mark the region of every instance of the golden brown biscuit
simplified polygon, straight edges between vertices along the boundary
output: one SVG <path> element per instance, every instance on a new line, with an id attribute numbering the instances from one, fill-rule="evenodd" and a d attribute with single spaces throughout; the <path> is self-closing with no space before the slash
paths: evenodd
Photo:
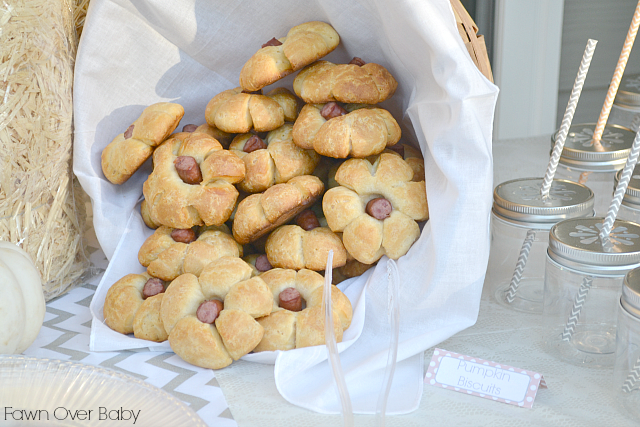
<path id="1" fill-rule="evenodd" d="M 384 150 L 384 152 L 399 154 L 409 165 L 412 169 L 414 173 L 412 181 L 425 181 L 425 174 L 424 159 L 419 149 L 416 148 L 408 144 L 400 143 Z M 372 157 L 368 160 L 372 163 L 375 162 L 375 157 Z"/>
<path id="2" fill-rule="evenodd" d="M 346 263 L 347 253 L 340 238 L 329 227 L 316 227 L 307 231 L 298 225 L 284 225 L 277 228 L 270 234 L 265 246 L 266 253 L 270 263 L 274 267 L 284 268 L 297 270 L 306 269 L 317 271 L 323 271 L 326 267 L 327 258 L 329 251 L 333 250 L 333 258 L 332 269 L 342 266 Z"/>
<path id="3" fill-rule="evenodd" d="M 233 236 L 237 242 L 243 245 L 256 240 L 263 235 L 283 224 L 314 203 L 322 194 L 324 186 L 318 177 L 308 175 L 293 178 L 286 183 L 273 185 L 263 193 L 252 194 L 241 201 L 238 205 L 234 218 L 232 229 Z"/>
<path id="4" fill-rule="evenodd" d="M 312 21 L 291 28 L 286 37 L 267 43 L 252 56 L 244 65 L 240 73 L 240 86 L 246 91 L 256 91 L 296 71 L 326 55 L 332 51 L 338 46 L 340 39 L 336 31 L 327 23 L 316 21 Z"/>
<path id="5" fill-rule="evenodd" d="M 356 64 L 336 64 L 326 61 L 318 61 L 301 70 L 296 77 L 293 84 L 294 92 L 307 103 L 324 103 L 334 101 L 349 103 L 377 104 L 384 101 L 393 95 L 397 87 L 397 82 L 389 72 L 383 66 L 373 63 L 367 63 L 361 66 Z"/>
<path id="6" fill-rule="evenodd" d="M 154 169 L 143 186 L 143 193 L 147 204 L 149 215 L 153 222 L 175 228 L 185 229 L 198 225 L 220 225 L 228 220 L 235 206 L 238 192 L 233 184 L 243 180 L 245 168 L 244 163 L 236 154 L 223 149 L 218 141 L 203 133 L 180 133 L 157 148 L 153 155 Z M 190 162 L 185 166 L 180 163 L 183 159 Z"/>
<path id="7" fill-rule="evenodd" d="M 208 124 L 228 133 L 246 133 L 253 129 L 258 132 L 270 131 L 283 125 L 285 120 L 294 121 L 297 117 L 297 100 L 291 92 L 283 88 L 273 90 L 266 95 L 246 93 L 240 87 L 224 91 L 211 99 L 205 110 L 205 118 Z"/>
<path id="8" fill-rule="evenodd" d="M 244 180 L 237 184 L 241 190 L 250 193 L 262 192 L 276 184 L 284 183 L 296 176 L 311 174 L 320 160 L 320 156 L 315 151 L 302 149 L 293 143 L 291 132 L 293 125 L 286 122 L 284 125 L 268 133 L 264 140 L 253 134 L 244 134 L 236 136 L 228 148 L 244 160 L 246 172 Z"/>
<path id="9" fill-rule="evenodd" d="M 365 159 L 350 159 L 344 162 L 337 171 L 336 179 L 341 186 L 328 190 L 323 198 L 323 210 L 329 226 L 334 232 L 343 232 L 343 242 L 348 252 L 357 260 L 365 264 L 372 264 L 385 255 L 394 260 L 405 254 L 420 235 L 419 225 L 415 222 L 428 220 L 428 209 L 424 181 L 412 182 L 414 173 L 410 166 L 397 154 L 382 153 L 373 164 Z"/>
<path id="10" fill-rule="evenodd" d="M 101 157 L 102 170 L 106 178 L 114 184 L 121 184 L 127 181 L 151 155 L 155 147 L 160 144 L 174 131 L 184 114 L 184 108 L 179 104 L 163 102 L 154 104 L 144 109 L 142 113 L 125 132 L 118 135 L 103 151 Z"/>
<path id="11" fill-rule="evenodd" d="M 159 315 L 159 310 L 166 284 L 145 274 L 130 274 L 123 277 L 110 287 L 105 298 L 103 313 L 106 325 L 115 331 L 124 334 L 134 333 L 135 337 L 159 342 L 166 340 L 164 326 Z M 149 281 L 154 281 L 162 287 L 147 297 L 145 287 Z"/>
<path id="12" fill-rule="evenodd" d="M 227 225 L 202 227 L 196 230 L 188 229 L 184 230 L 176 229 L 161 225 L 152 235 L 147 238 L 139 250 L 138 257 L 140 263 L 147 268 L 147 273 L 166 281 L 170 281 L 182 274 L 189 273 L 199 276 L 206 265 L 210 262 L 223 256 L 230 256 L 241 257 L 243 253 L 242 247 L 233 239 Z M 181 235 L 188 235 L 187 239 L 181 237 Z"/>
<path id="13" fill-rule="evenodd" d="M 161 293 L 145 299 L 134 317 L 133 331 L 136 338 L 158 342 L 162 342 L 168 340 L 168 335 L 163 325 L 160 315 L 160 309 L 164 293 Z"/>
<path id="14" fill-rule="evenodd" d="M 265 331 L 262 340 L 254 350 L 256 352 L 263 351 L 286 350 L 324 344 L 324 314 L 322 310 L 322 304 L 324 285 L 324 278 L 318 273 L 304 269 L 299 271 L 276 268 L 263 273 L 259 277 L 263 279 L 271 291 L 274 305 L 272 313 L 268 316 L 257 319 Z M 350 300 L 336 287 L 331 284 L 331 295 L 334 326 L 334 332 L 338 343 L 342 340 L 343 331 L 349 327 L 353 315 Z M 295 295 L 297 306 L 293 308 L 289 299 L 291 295 Z"/>
<path id="15" fill-rule="evenodd" d="M 254 349 L 262 339 L 263 329 L 254 318 L 269 315 L 273 306 L 271 294 L 265 282 L 258 277 L 251 278 L 251 268 L 239 258 L 231 257 L 222 257 L 207 265 L 199 278 L 191 274 L 183 274 L 173 281 L 162 301 L 161 315 L 172 349 L 187 362 L 203 367 L 218 369 L 228 365 Z"/>
<path id="16" fill-rule="evenodd" d="M 331 118 L 327 121 L 321 113 L 327 104 L 306 104 L 302 109 L 293 127 L 293 140 L 295 144 L 304 149 L 313 149 L 318 153 L 325 156 L 334 158 L 363 157 L 378 154 L 386 148 L 395 144 L 399 141 L 401 134 L 400 128 L 389 112 L 383 109 L 370 107 L 364 107 L 360 104 L 345 104 L 346 114 Z"/>
<path id="17" fill-rule="evenodd" d="M 190 124 L 184 125 L 181 132 L 190 133 L 204 133 L 216 139 L 221 144 L 223 148 L 227 149 L 235 135 L 218 129 L 206 123 L 201 125 Z"/>

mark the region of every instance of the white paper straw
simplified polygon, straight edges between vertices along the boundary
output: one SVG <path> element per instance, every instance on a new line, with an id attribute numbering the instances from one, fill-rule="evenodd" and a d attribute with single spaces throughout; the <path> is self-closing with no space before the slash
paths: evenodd
<path id="1" fill-rule="evenodd" d="M 576 295 L 572 309 L 562 334 L 562 340 L 568 342 L 570 341 L 575 329 L 582 309 L 586 300 L 589 291 L 592 285 L 593 277 L 587 275 L 583 280 L 583 281 Z"/>
<path id="2" fill-rule="evenodd" d="M 506 293 L 506 299 L 509 304 L 511 304 L 515 298 L 519 286 L 523 271 L 526 265 L 529 253 L 536 234 L 535 230 L 529 229 L 526 235 L 521 248 L 514 272 L 508 289 Z"/>
<path id="3" fill-rule="evenodd" d="M 331 292 L 332 280 L 333 250 L 329 250 L 325 271 L 325 280 L 323 292 L 323 304 L 325 319 L 325 341 L 327 349 L 329 364 L 331 368 L 341 403 L 343 420 L 345 427 L 353 427 L 354 421 L 351 401 L 342 369 L 339 357 L 334 329 Z"/>
<path id="4" fill-rule="evenodd" d="M 613 198 L 603 224 L 603 226 L 599 233 L 600 239 L 604 242 L 608 237 L 618 213 L 620 205 L 623 199 L 625 194 L 634 169 L 638 160 L 638 156 L 640 153 L 640 131 L 636 133 L 627 161 L 623 170 L 619 181 L 616 187 Z"/>
<path id="5" fill-rule="evenodd" d="M 639 0 L 634 13 L 621 53 L 611 82 L 598 120 L 594 132 L 594 144 L 599 142 L 601 138 L 612 107 L 615 98 L 636 37 L 640 23 L 640 0 Z"/>
<path id="6" fill-rule="evenodd" d="M 593 55 L 598 40 L 589 39 L 580 65 L 563 119 L 558 134 L 550 160 L 543 181 L 541 189 L 541 194 L 543 198 L 549 196 L 549 192 L 567 136 L 580 96 Z"/>
<path id="7" fill-rule="evenodd" d="M 376 427 L 385 427 L 386 409 L 397 361 L 397 355 L 399 343 L 400 316 L 399 303 L 399 274 L 395 260 L 389 259 L 387 263 L 388 296 L 389 302 L 388 306 L 389 314 L 389 323 L 391 327 L 391 334 L 386 367 L 380 394 L 379 394 L 376 413 Z"/>
<path id="8" fill-rule="evenodd" d="M 623 392 L 628 393 L 632 391 L 636 386 L 640 380 L 640 358 L 639 356 L 627 377 L 622 387 Z"/>

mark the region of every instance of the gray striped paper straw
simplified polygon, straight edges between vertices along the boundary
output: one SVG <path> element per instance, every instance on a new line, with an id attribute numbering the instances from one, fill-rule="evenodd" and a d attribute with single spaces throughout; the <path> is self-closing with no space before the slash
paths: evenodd
<path id="1" fill-rule="evenodd" d="M 515 298 L 522 276 L 523 271 L 526 265 L 530 250 L 536 234 L 535 230 L 529 229 L 526 235 L 518 257 L 515 269 L 508 289 L 506 293 L 506 299 L 509 304 L 511 304 Z"/>
<path id="2" fill-rule="evenodd" d="M 593 55 L 598 40 L 589 39 L 577 74 L 567 107 L 565 112 L 548 166 L 543 181 L 541 188 L 541 194 L 544 198 L 549 196 L 550 189 L 566 139 L 580 96 Z"/>
<path id="3" fill-rule="evenodd" d="M 640 356 L 639 356 L 630 372 L 627 377 L 622 387 L 623 392 L 628 393 L 632 391 L 637 385 L 640 380 Z"/>
<path id="4" fill-rule="evenodd" d="M 601 241 L 605 242 L 607 240 L 619 210 L 620 205 L 624 197 L 640 153 L 640 131 L 636 133 L 636 134 L 626 163 L 617 186 L 616 187 L 613 198 L 603 224 L 602 228 L 599 233 Z"/>
<path id="5" fill-rule="evenodd" d="M 591 276 L 585 276 L 576 296 L 572 308 L 571 313 L 568 319 L 562 334 L 562 340 L 568 342 L 570 341 L 576 327 L 580 314 L 592 285 L 593 277 Z"/>

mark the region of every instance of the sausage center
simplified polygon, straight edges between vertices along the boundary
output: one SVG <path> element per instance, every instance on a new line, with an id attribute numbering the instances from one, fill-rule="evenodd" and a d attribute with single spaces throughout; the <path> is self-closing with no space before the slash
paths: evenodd
<path id="1" fill-rule="evenodd" d="M 174 229 L 170 234 L 173 240 L 177 242 L 184 243 L 190 243 L 196 240 L 196 234 L 194 230 L 190 229 Z"/>
<path id="2" fill-rule="evenodd" d="M 194 157 L 188 156 L 178 156 L 174 161 L 175 168 L 179 176 L 185 183 L 194 185 L 202 182 L 202 176 L 200 168 L 197 162 Z"/>
<path id="3" fill-rule="evenodd" d="M 379 220 L 385 219 L 389 217 L 392 211 L 392 207 L 391 202 L 383 197 L 379 197 L 373 199 L 368 202 L 365 209 L 366 213 L 375 218 Z"/>
<path id="4" fill-rule="evenodd" d="M 279 305 L 280 307 L 291 311 L 298 312 L 303 309 L 303 300 L 298 290 L 292 287 L 290 287 L 283 290 L 279 295 Z"/>
<path id="5" fill-rule="evenodd" d="M 220 300 L 215 299 L 202 302 L 199 306 L 196 312 L 196 316 L 200 321 L 204 323 L 213 324 L 223 309 L 223 304 Z"/>
<path id="6" fill-rule="evenodd" d="M 143 288 L 142 292 L 143 300 L 148 298 L 165 292 L 164 282 L 161 279 L 155 278 L 148 279 Z"/>

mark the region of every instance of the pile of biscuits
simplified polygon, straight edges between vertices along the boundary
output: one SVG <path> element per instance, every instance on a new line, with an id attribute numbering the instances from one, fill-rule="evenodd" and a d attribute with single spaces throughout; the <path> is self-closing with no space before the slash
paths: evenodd
<path id="1" fill-rule="evenodd" d="M 284 350 L 324 344 L 324 316 L 321 309 L 327 256 L 332 250 L 334 283 L 363 273 L 384 255 L 396 259 L 405 254 L 420 235 L 419 223 L 428 219 L 423 160 L 418 150 L 400 143 L 401 129 L 388 111 L 375 105 L 393 96 L 398 83 L 384 67 L 355 58 L 346 65 L 319 60 L 339 46 L 338 33 L 325 22 L 308 22 L 292 28 L 285 37 L 269 40 L 245 63 L 239 75 L 240 86 L 214 95 L 204 111 L 205 124 L 187 124 L 175 132 L 185 112 L 181 105 L 165 102 L 151 105 L 102 151 L 102 170 L 112 184 L 123 184 L 152 155 L 154 167 L 143 186 L 142 219 L 155 231 L 140 248 L 138 258 L 147 273 L 126 275 L 110 287 L 104 303 L 105 324 L 117 332 L 157 342 L 167 340 L 178 356 L 197 366 L 220 369 L 250 352 Z M 332 284 L 333 327 L 339 342 L 352 319 L 351 302 Z M 292 91 L 280 86 L 263 94 L 263 88 L 298 70 Z"/>

